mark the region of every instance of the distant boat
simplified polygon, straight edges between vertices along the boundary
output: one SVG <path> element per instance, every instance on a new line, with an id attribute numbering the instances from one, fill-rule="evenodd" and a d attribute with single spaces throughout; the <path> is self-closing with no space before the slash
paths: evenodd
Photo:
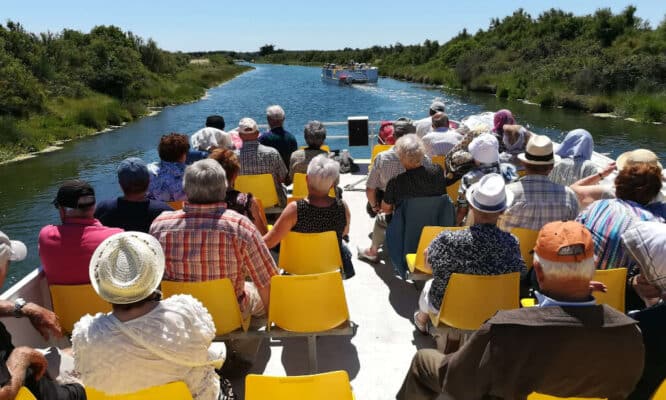
<path id="1" fill-rule="evenodd" d="M 321 76 L 323 80 L 343 85 L 377 83 L 378 79 L 378 68 L 362 63 L 354 63 L 353 61 L 346 65 L 327 64 L 322 67 L 322 72 Z"/>

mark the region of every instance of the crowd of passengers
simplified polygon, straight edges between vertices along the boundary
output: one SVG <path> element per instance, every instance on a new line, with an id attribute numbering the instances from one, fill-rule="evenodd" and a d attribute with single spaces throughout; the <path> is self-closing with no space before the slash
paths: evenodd
<path id="1" fill-rule="evenodd" d="M 428 335 L 430 315 L 438 315 L 451 274 L 497 275 L 519 271 L 523 283 L 532 287 L 537 306 L 498 312 L 461 346 L 447 346 L 446 355 L 434 348 L 417 351 L 397 399 L 436 399 L 442 392 L 455 399 L 522 399 L 534 391 L 560 396 L 647 399 L 666 377 L 666 209 L 661 192 L 666 175 L 656 154 L 643 148 L 627 152 L 602 169 L 591 162 L 594 145 L 591 133 L 579 128 L 568 133 L 560 145 L 518 124 L 509 110 L 466 118 L 459 124 L 449 121 L 443 101 L 433 101 L 427 117 L 417 121 L 402 118 L 381 123 L 379 141 L 394 146 L 378 154 L 372 162 L 366 185 L 367 212 L 374 221 L 370 247 L 358 249 L 358 258 L 373 264 L 421 234 L 409 221 L 428 221 L 424 225 L 460 226 L 464 229 L 441 232 L 428 246 L 424 258 L 432 273 L 415 304 L 414 323 L 417 331 Z M 175 133 L 162 136 L 158 146 L 159 161 L 148 164 L 138 158 L 127 158 L 118 165 L 117 174 L 122 196 L 97 202 L 93 186 L 82 180 L 65 181 L 53 201 L 62 224 L 45 226 L 39 234 L 39 257 L 49 285 L 91 284 L 98 296 L 112 305 L 112 313 L 85 316 L 73 327 L 71 354 L 78 383 L 55 382 L 42 351 L 13 345 L 10 334 L 0 322 L 0 399 L 12 399 L 23 385 L 39 399 L 85 399 L 84 384 L 114 396 L 178 380 L 185 381 L 195 400 L 227 399 L 231 392 L 219 377 L 247 372 L 261 343 L 259 338 L 233 339 L 216 346 L 214 321 L 204 306 L 189 294 L 161 299 L 161 280 L 193 282 L 230 278 L 243 314 L 262 317 L 268 308 L 271 277 L 279 273 L 272 253 L 289 231 L 308 233 L 335 231 L 343 260 L 342 277 L 354 277 L 352 254 L 345 244 L 352 215 L 338 186 L 340 166 L 323 147 L 327 133 L 323 124 L 313 120 L 304 127 L 305 147 L 299 150 L 294 136 L 283 128 L 285 113 L 279 105 L 266 108 L 268 130 L 260 134 L 256 121 L 246 117 L 227 133 L 223 116 L 208 116 L 205 127 L 190 136 Z M 240 175 L 272 174 L 281 213 L 269 231 L 262 206 L 252 194 L 238 191 L 233 186 Z M 592 280 L 595 270 L 627 267 L 626 315 L 610 307 L 596 305 L 592 292 L 608 290 L 603 284 Z M 0 315 L 26 317 L 44 337 L 63 335 L 56 315 L 35 303 L 0 301 Z M 26 246 L 0 232 L 0 284 L 11 261 L 25 259 Z M 538 230 L 532 266 L 524 262 L 513 228 Z M 306 174 L 308 196 L 288 203 L 286 187 L 298 172 Z M 403 253 L 391 258 L 398 279 L 407 278 Z M 456 196 L 443 195 L 450 185 L 458 188 Z"/>

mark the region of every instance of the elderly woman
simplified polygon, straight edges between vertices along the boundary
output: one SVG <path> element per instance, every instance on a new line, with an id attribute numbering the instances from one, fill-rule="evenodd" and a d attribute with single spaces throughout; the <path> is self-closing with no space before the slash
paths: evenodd
<path id="1" fill-rule="evenodd" d="M 165 270 L 165 257 L 159 242 L 148 234 L 137 232 L 126 232 L 109 237 L 97 248 L 90 261 L 90 277 L 93 288 L 100 297 L 111 304 L 113 311 L 107 314 L 86 315 L 75 325 L 72 337 L 75 368 L 84 384 L 110 395 L 129 393 L 178 380 L 185 381 L 195 400 L 216 400 L 220 394 L 220 380 L 214 369 L 220 367 L 223 361 L 210 347 L 215 335 L 215 328 L 212 318 L 206 309 L 199 301 L 188 295 L 176 295 L 162 301 L 158 288 Z"/>
<path id="2" fill-rule="evenodd" d="M 652 201 L 660 191 L 662 186 L 661 177 L 661 169 L 656 165 L 641 163 L 628 166 L 621 170 L 615 180 L 615 187 L 616 199 L 605 199 L 596 201 L 578 216 L 577 220 L 586 226 L 592 234 L 595 243 L 596 269 L 607 269 L 625 267 L 632 269 L 637 263 L 625 252 L 622 246 L 621 236 L 635 221 L 662 221 L 662 219 L 654 215 L 646 209 L 646 205 Z"/>
<path id="3" fill-rule="evenodd" d="M 556 152 L 561 158 L 555 165 L 549 176 L 550 180 L 556 183 L 568 186 L 586 177 L 599 173 L 597 166 L 591 162 L 591 158 L 594 147 L 594 142 L 592 136 L 587 130 L 581 129 L 576 129 L 571 131 L 567 134 Z"/>
<path id="4" fill-rule="evenodd" d="M 339 164 L 324 155 L 318 155 L 312 159 L 308 166 L 306 179 L 308 188 L 308 196 L 304 199 L 289 203 L 276 222 L 272 230 L 264 236 L 264 241 L 269 248 L 275 247 L 290 231 L 306 233 L 316 233 L 328 231 L 335 231 L 339 242 L 343 264 L 344 279 L 350 279 L 355 273 L 351 259 L 351 254 L 342 240 L 349 233 L 350 213 L 348 207 L 344 201 L 338 198 L 332 198 L 328 196 L 329 190 L 337 184 L 339 177 Z"/>
<path id="5" fill-rule="evenodd" d="M 304 128 L 304 138 L 307 144 L 307 148 L 296 150 L 291 154 L 289 166 L 289 180 L 292 181 L 295 173 L 306 173 L 307 171 L 308 165 L 313 158 L 321 154 L 327 154 L 327 151 L 320 149 L 326 138 L 326 128 L 321 122 L 314 120 L 316 121 L 309 121 Z"/>
<path id="6" fill-rule="evenodd" d="M 148 169 L 151 176 L 146 198 L 168 202 L 186 200 L 186 196 L 183 190 L 182 181 L 184 172 L 186 165 L 185 163 L 190 146 L 188 138 L 185 134 L 172 133 L 167 135 L 162 136 L 158 148 L 158 153 L 161 161 L 148 165 Z"/>
<path id="7" fill-rule="evenodd" d="M 258 203 L 251 193 L 243 193 L 234 189 L 234 183 L 240 172 L 240 162 L 238 157 L 234 151 L 227 149 L 216 149 L 211 152 L 209 158 L 216 160 L 223 168 L 226 174 L 228 183 L 225 200 L 227 208 L 235 211 L 249 218 L 257 228 L 262 235 L 267 233 L 267 226 Z"/>
<path id="8" fill-rule="evenodd" d="M 441 196 L 445 190 L 445 179 L 443 171 L 439 165 L 435 164 L 424 165 L 425 147 L 422 140 L 415 134 L 408 134 L 399 138 L 396 142 L 394 149 L 402 165 L 406 171 L 389 180 L 380 207 L 380 211 L 375 218 L 371 248 L 358 248 L 358 258 L 373 262 L 378 262 L 378 249 L 384 243 L 385 232 L 394 210 L 404 200 L 418 197 Z"/>

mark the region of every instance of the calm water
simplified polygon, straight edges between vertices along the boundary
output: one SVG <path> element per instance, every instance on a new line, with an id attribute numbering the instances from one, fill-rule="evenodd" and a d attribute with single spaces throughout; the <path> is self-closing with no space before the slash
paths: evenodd
<path id="1" fill-rule="evenodd" d="M 620 120 L 601 120 L 578 112 L 546 109 L 514 102 L 498 101 L 494 96 L 478 95 L 441 94 L 428 88 L 384 78 L 375 86 L 341 87 L 321 82 L 319 68 L 258 65 L 256 69 L 210 91 L 206 98 L 196 103 L 167 108 L 158 116 L 143 119 L 116 131 L 66 144 L 63 150 L 25 161 L 0 167 L 0 202 L 3 206 L 0 215 L 0 230 L 28 244 L 29 256 L 24 262 L 12 264 L 5 286 L 11 285 L 38 265 L 37 236 L 42 225 L 59 222 L 57 212 L 50 203 L 60 183 L 64 180 L 74 178 L 86 179 L 95 187 L 98 199 L 111 198 L 121 194 L 116 182 L 115 167 L 123 159 L 132 155 L 150 162 L 158 160 L 156 146 L 162 134 L 170 132 L 191 133 L 200 128 L 208 115 L 218 113 L 223 115 L 229 127 L 233 127 L 241 117 L 249 116 L 265 124 L 264 111 L 269 104 L 281 104 L 288 115 L 285 125 L 304 144 L 301 131 L 308 120 L 345 121 L 348 115 L 367 115 L 371 120 L 394 119 L 402 116 L 423 118 L 432 99 L 438 95 L 447 103 L 447 111 L 452 118 L 459 119 L 467 115 L 500 108 L 511 108 L 520 123 L 530 126 L 534 131 L 547 134 L 558 140 L 569 130 L 581 127 L 591 130 L 596 142 L 596 150 L 615 157 L 624 151 L 638 147 L 649 147 L 666 160 L 666 127 L 633 123 Z M 358 158 L 369 158 L 369 148 L 352 148 L 351 155 Z M 328 141 L 333 149 L 347 148 L 346 139 Z M 346 134 L 346 127 L 330 127 L 329 135 Z"/>

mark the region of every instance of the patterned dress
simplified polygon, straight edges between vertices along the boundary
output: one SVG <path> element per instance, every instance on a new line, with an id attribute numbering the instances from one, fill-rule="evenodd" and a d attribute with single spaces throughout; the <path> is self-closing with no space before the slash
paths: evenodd
<path id="1" fill-rule="evenodd" d="M 157 163 L 148 164 L 148 168 L 150 175 L 150 181 L 148 191 L 146 197 L 149 199 L 167 202 L 178 201 L 185 201 L 187 197 L 183 189 L 183 177 L 186 165 L 184 163 L 161 161 Z"/>

